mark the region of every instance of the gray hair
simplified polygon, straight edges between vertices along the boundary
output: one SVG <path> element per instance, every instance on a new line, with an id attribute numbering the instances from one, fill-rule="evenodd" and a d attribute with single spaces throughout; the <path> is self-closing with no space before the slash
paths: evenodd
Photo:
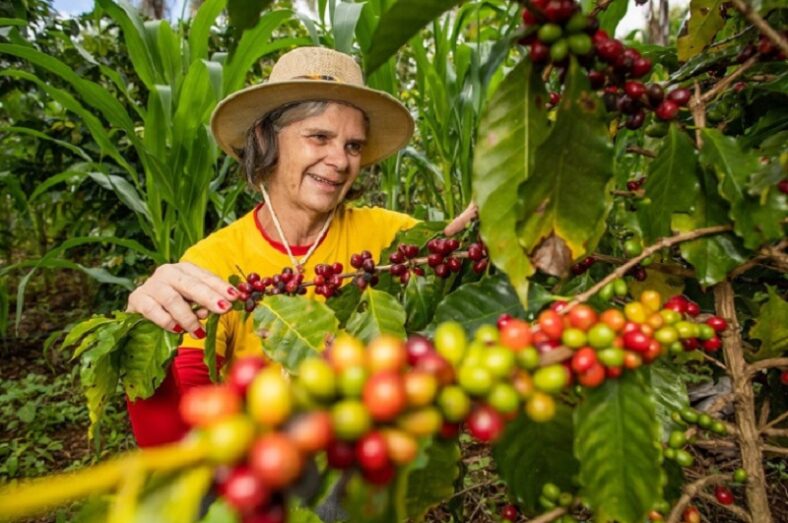
<path id="1" fill-rule="evenodd" d="M 242 162 L 246 180 L 255 189 L 271 175 L 277 165 L 279 157 L 278 142 L 277 138 L 280 131 L 292 123 L 322 114 L 332 102 L 358 108 L 346 102 L 326 100 L 313 100 L 292 103 L 283 105 L 265 115 L 253 124 L 247 132 L 244 149 L 238 152 Z M 358 198 L 361 192 L 351 189 L 344 199 Z M 364 116 L 365 128 L 369 130 L 369 117 L 359 109 Z"/>

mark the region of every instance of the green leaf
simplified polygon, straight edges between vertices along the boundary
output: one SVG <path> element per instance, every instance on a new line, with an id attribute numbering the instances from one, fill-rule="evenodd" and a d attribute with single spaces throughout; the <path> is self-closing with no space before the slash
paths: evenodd
<path id="1" fill-rule="evenodd" d="M 204 362 L 209 370 L 209 374 L 211 382 L 216 383 L 219 381 L 218 371 L 216 367 L 216 344 L 218 328 L 218 324 L 220 320 L 220 316 L 217 314 L 211 314 L 206 322 L 206 338 L 204 350 Z"/>
<path id="2" fill-rule="evenodd" d="M 95 330 L 101 326 L 114 321 L 113 319 L 102 315 L 94 315 L 94 316 L 73 326 L 69 331 L 61 345 L 61 349 L 67 349 L 79 342 L 83 342 L 86 335 Z M 76 356 L 85 351 L 78 348 L 74 350 Z"/>
<path id="3" fill-rule="evenodd" d="M 396 298 L 389 293 L 368 287 L 363 293 L 357 309 L 349 319 L 346 327 L 349 333 L 361 339 L 364 343 L 368 343 L 373 339 L 383 334 L 389 334 L 404 339 L 406 335 L 405 328 L 406 312 Z"/>
<path id="4" fill-rule="evenodd" d="M 383 14 L 380 18 L 373 34 L 370 46 L 365 53 L 365 71 L 367 75 L 372 73 L 398 51 L 410 38 L 418 33 L 421 28 L 444 12 L 458 4 L 460 0 L 397 0 Z"/>
<path id="5" fill-rule="evenodd" d="M 190 523 L 196 520 L 200 513 L 202 502 L 211 485 L 214 473 L 213 466 L 203 465 L 160 477 L 146 491 L 136 508 L 134 521 L 141 523 L 156 521 L 171 523 Z"/>
<path id="6" fill-rule="evenodd" d="M 519 244 L 516 228 L 520 204 L 516 188 L 533 173 L 533 163 L 537 146 L 543 141 L 548 131 L 545 107 L 546 93 L 538 68 L 534 68 L 530 60 L 524 59 L 507 76 L 494 94 L 481 118 L 472 176 L 473 192 L 479 209 L 480 232 L 489 252 L 491 261 L 508 275 L 522 302 L 526 303 L 528 291 L 528 278 L 534 271 L 526 253 Z"/>
<path id="7" fill-rule="evenodd" d="M 689 406 L 689 398 L 681 370 L 663 358 L 648 366 L 648 377 L 654 392 L 657 417 L 661 424 L 662 430 L 662 440 L 665 441 L 673 430 L 679 429 L 678 424 L 671 419 L 672 412 L 681 410 Z"/>
<path id="8" fill-rule="evenodd" d="M 228 0 L 227 5 L 227 10 L 231 25 L 234 26 L 236 37 L 240 36 L 243 32 L 255 26 L 260 18 L 260 13 L 268 7 L 272 2 L 272 0 L 260 0 L 256 1 L 240 0 Z"/>
<path id="9" fill-rule="evenodd" d="M 459 463 L 461 458 L 459 444 L 454 440 L 436 438 L 431 441 L 410 466 L 408 470 L 406 497 L 406 510 L 409 519 L 421 521 L 428 510 L 448 499 L 454 494 L 454 484 L 460 473 Z"/>
<path id="10" fill-rule="evenodd" d="M 254 313 L 254 330 L 261 336 L 264 349 L 268 357 L 281 364 L 290 372 L 294 372 L 298 365 L 304 358 L 317 355 L 323 350 L 326 336 L 336 334 L 338 322 L 332 310 L 324 304 L 301 296 L 287 296 L 277 295 L 265 297 L 259 304 Z"/>
<path id="11" fill-rule="evenodd" d="M 656 157 L 650 165 L 644 189 L 646 196 L 651 199 L 650 205 L 639 205 L 638 215 L 645 242 L 650 244 L 662 237 L 670 234 L 671 217 L 675 213 L 691 211 L 699 195 L 699 186 L 697 174 L 697 159 L 692 140 L 673 123 Z"/>
<path id="12" fill-rule="evenodd" d="M 613 0 L 610 4 L 597 15 L 599 22 L 599 28 L 605 30 L 609 35 L 614 35 L 617 27 L 621 20 L 623 19 L 627 12 L 629 2 L 626 0 Z"/>
<path id="13" fill-rule="evenodd" d="M 339 295 L 334 296 L 325 302 L 334 312 L 339 322 L 339 327 L 344 327 L 347 321 L 358 306 L 362 293 L 360 289 L 355 285 L 351 283 L 343 286 Z"/>
<path id="14" fill-rule="evenodd" d="M 681 255 L 694 267 L 698 281 L 703 287 L 711 286 L 725 279 L 729 271 L 745 261 L 746 256 L 740 240 L 732 234 L 719 234 L 679 244 Z M 717 184 L 714 176 L 705 171 L 701 176 L 703 183 L 703 191 L 698 196 L 691 214 L 677 214 L 672 217 L 672 229 L 677 232 L 688 232 L 699 228 L 730 223 L 727 216 L 728 209 L 726 202 L 722 200 L 717 191 Z"/>
<path id="15" fill-rule="evenodd" d="M 407 316 L 407 332 L 419 331 L 428 325 L 431 321 L 436 308 L 443 296 L 443 280 L 438 280 L 435 276 L 425 277 L 421 277 L 413 275 L 408 282 L 405 290 L 404 301 L 404 305 Z"/>
<path id="16" fill-rule="evenodd" d="M 568 72 L 566 89 L 559 105 L 557 120 L 549 136 L 537 149 L 533 173 L 518 189 L 523 204 L 518 225 L 520 244 L 531 253 L 546 240 L 554 238 L 564 244 L 571 253 L 571 258 L 576 259 L 593 248 L 599 236 L 599 224 L 604 221 L 612 205 L 612 197 L 609 186 L 612 176 L 613 153 L 603 115 L 604 110 L 600 99 L 590 88 L 584 72 L 573 59 Z"/>
<path id="17" fill-rule="evenodd" d="M 334 48 L 338 51 L 349 54 L 353 52 L 353 38 L 355 33 L 355 29 L 364 4 L 347 2 L 338 2 L 335 8 L 332 24 L 334 39 Z"/>
<path id="18" fill-rule="evenodd" d="M 167 369 L 167 364 L 177 349 L 178 335 L 168 332 L 149 320 L 134 320 L 134 325 L 127 334 L 120 359 L 121 371 L 121 378 L 127 395 L 132 401 L 138 398 L 147 398 L 151 396 L 166 377 Z"/>
<path id="19" fill-rule="evenodd" d="M 468 332 L 474 332 L 481 324 L 494 323 L 501 314 L 507 313 L 517 317 L 523 317 L 526 313 L 508 280 L 504 275 L 499 274 L 481 279 L 479 282 L 465 284 L 445 297 L 438 306 L 435 312 L 432 324 L 434 326 L 442 322 L 452 320 L 462 323 Z M 533 284 L 529 292 L 528 311 L 537 310 L 550 300 L 539 285 Z"/>
<path id="20" fill-rule="evenodd" d="M 716 172 L 719 183 L 719 194 L 730 203 L 729 217 L 734 220 L 734 232 L 743 239 L 746 248 L 754 249 L 767 242 L 779 239 L 784 236 L 782 222 L 788 211 L 786 196 L 775 189 L 768 192 L 764 201 L 748 195 L 748 183 L 751 175 L 759 169 L 758 155 L 750 151 L 743 151 L 735 139 L 724 135 L 717 129 L 702 129 L 703 144 L 700 154 L 701 163 Z"/>
<path id="21" fill-rule="evenodd" d="M 761 308 L 755 323 L 749 333 L 751 337 L 761 341 L 760 349 L 755 355 L 757 359 L 776 357 L 788 350 L 788 303 L 779 295 L 775 287 L 767 287 L 769 296 L 767 301 Z"/>
<path id="22" fill-rule="evenodd" d="M 716 34 L 725 24 L 720 11 L 723 0 L 690 0 L 690 16 L 686 34 L 678 37 L 677 41 L 678 59 L 683 62 L 702 52 L 705 47 L 712 42 Z"/>
<path id="23" fill-rule="evenodd" d="M 575 454 L 580 463 L 579 479 L 581 484 L 581 494 L 594 513 L 597 521 L 617 521 L 621 523 L 638 523 L 644 520 L 648 512 L 662 496 L 660 443 L 653 389 L 645 382 L 642 372 L 627 372 L 622 377 L 605 381 L 599 388 L 588 390 L 575 411 Z"/>
<path id="24" fill-rule="evenodd" d="M 523 414 L 508 425 L 500 439 L 493 448 L 493 456 L 502 480 L 506 483 L 509 491 L 531 511 L 536 511 L 540 509 L 538 502 L 544 484 L 550 482 L 555 484 L 565 491 L 573 490 L 573 476 L 577 474 L 579 465 L 573 454 L 573 429 L 570 409 L 563 404 L 559 404 L 555 417 L 546 423 L 536 423 Z"/>
<path id="25" fill-rule="evenodd" d="M 200 7 L 193 19 L 189 32 L 190 61 L 208 58 L 209 41 L 211 34 L 211 27 L 227 4 L 227 0 L 206 0 Z"/>

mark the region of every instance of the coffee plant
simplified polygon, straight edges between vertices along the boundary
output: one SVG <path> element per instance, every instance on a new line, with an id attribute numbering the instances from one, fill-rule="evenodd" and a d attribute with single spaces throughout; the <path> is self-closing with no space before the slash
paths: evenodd
<path id="1" fill-rule="evenodd" d="M 788 77 L 785 8 L 768 2 L 692 0 L 688 22 L 673 46 L 624 43 L 612 35 L 627 6 L 622 0 L 604 0 L 591 7 L 566 0 L 511 2 L 522 18 L 522 28 L 504 39 L 509 61 L 485 104 L 474 141 L 472 186 L 480 220 L 456 238 L 441 237 L 442 223 L 425 222 L 405 232 L 377 260 L 369 251 L 319 266 L 313 275 L 287 268 L 272 276 L 241 266 L 230 281 L 241 294 L 228 314 L 252 315 L 266 357 L 239 358 L 218 369 L 216 353 L 217 314 L 206 319 L 205 361 L 216 384 L 189 390 L 179 408 L 193 432 L 181 442 L 137 452 L 77 473 L 32 481 L 0 491 L 0 517 L 22 517 L 99 492 L 114 492 L 85 507 L 100 518 L 193 521 L 205 516 L 207 503 L 219 498 L 229 521 L 396 521 L 424 518 L 430 509 L 463 492 L 461 456 L 469 441 L 487 445 L 509 498 L 496 511 L 503 520 L 701 522 L 701 508 L 739 521 L 772 522 L 778 507 L 763 464 L 785 455 L 788 310 L 785 294 L 788 163 Z M 130 400 L 150 397 L 162 382 L 180 339 L 133 314 L 94 317 L 73 327 L 63 344 L 78 360 L 94 433 L 109 399 L 121 387 Z M 459 1 L 397 0 L 382 12 L 362 51 L 368 74 L 385 63 L 420 30 Z M 685 378 L 702 375 L 716 382 L 728 377 L 731 388 L 703 405 L 690 405 Z M 727 457 L 699 471 L 697 461 Z M 454 519 L 475 519 L 454 507 Z"/>

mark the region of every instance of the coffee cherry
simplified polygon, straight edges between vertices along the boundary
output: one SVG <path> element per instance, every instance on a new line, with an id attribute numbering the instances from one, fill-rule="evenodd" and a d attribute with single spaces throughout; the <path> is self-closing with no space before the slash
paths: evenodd
<path id="1" fill-rule="evenodd" d="M 718 502 L 723 505 L 730 505 L 734 503 L 734 497 L 732 491 L 727 487 L 721 485 L 717 485 L 715 489 L 714 495 Z"/>
<path id="2" fill-rule="evenodd" d="M 788 179 L 784 179 L 779 182 L 778 181 L 777 187 L 780 192 L 784 194 L 788 194 Z"/>
<path id="3" fill-rule="evenodd" d="M 788 370 L 783 370 L 780 375 L 780 380 L 783 386 L 788 386 Z"/>
<path id="4" fill-rule="evenodd" d="M 747 481 L 748 475 L 746 471 L 742 468 L 737 468 L 734 472 L 732 478 L 733 476 L 733 481 L 740 484 L 744 483 Z"/>
<path id="5" fill-rule="evenodd" d="M 677 88 L 672 91 L 667 95 L 667 99 L 675 103 L 680 106 L 686 106 L 690 99 L 691 93 L 689 89 L 683 88 Z"/>
<path id="6" fill-rule="evenodd" d="M 646 116 L 644 110 L 639 110 L 636 112 L 628 115 L 626 122 L 626 127 L 631 130 L 635 130 L 639 128 L 643 125 Z"/>
<path id="7" fill-rule="evenodd" d="M 326 454 L 328 465 L 333 468 L 341 470 L 349 468 L 355 463 L 355 448 L 353 444 L 338 439 L 330 442 L 326 448 Z"/>
<path id="8" fill-rule="evenodd" d="M 518 510 L 515 506 L 511 504 L 507 504 L 502 507 L 501 512 L 501 518 L 510 521 L 515 521 L 518 516 Z"/>
<path id="9" fill-rule="evenodd" d="M 736 58 L 736 63 L 743 63 L 748 60 L 753 56 L 754 56 L 757 51 L 756 46 L 752 44 L 748 44 L 740 51 Z"/>
<path id="10" fill-rule="evenodd" d="M 603 72 L 593 70 L 588 72 L 588 78 L 592 89 L 599 89 L 603 87 L 605 83 L 606 78 Z"/>
<path id="11" fill-rule="evenodd" d="M 540 27 L 539 31 L 537 33 L 539 40 L 547 44 L 552 43 L 560 39 L 562 35 L 562 30 L 560 26 L 556 24 L 552 23 L 547 23 Z"/>
<path id="12" fill-rule="evenodd" d="M 362 257 L 358 254 L 352 254 L 350 259 L 350 263 L 353 268 L 360 269 L 363 262 L 363 261 Z"/>
<path id="13" fill-rule="evenodd" d="M 593 50 L 593 43 L 590 37 L 586 33 L 582 33 L 569 36 L 568 41 L 570 51 L 575 55 L 580 56 L 588 55 Z"/>
<path id="14" fill-rule="evenodd" d="M 389 256 L 389 261 L 393 264 L 401 264 L 405 261 L 405 257 L 403 253 L 399 251 L 396 251 Z"/>
<path id="15" fill-rule="evenodd" d="M 487 268 L 489 263 L 487 259 L 483 259 L 478 261 L 473 264 L 472 269 L 475 273 L 479 274 L 484 273 Z"/>
<path id="16" fill-rule="evenodd" d="M 242 514 L 250 513 L 267 503 L 270 496 L 270 492 L 250 468 L 244 465 L 239 465 L 230 471 L 226 479 L 220 483 L 219 487 L 222 497 L 229 505 Z"/>
<path id="17" fill-rule="evenodd" d="M 682 519 L 683 523 L 701 523 L 701 518 L 700 513 L 696 507 L 691 506 L 684 510 L 682 515 Z"/>
<path id="18" fill-rule="evenodd" d="M 632 61 L 631 73 L 634 78 L 640 78 L 646 75 L 651 71 L 652 67 L 652 62 L 648 58 L 638 57 Z"/>
<path id="19" fill-rule="evenodd" d="M 550 92 L 549 95 L 549 105 L 552 106 L 557 106 L 560 101 L 560 94 L 556 92 Z"/>
<path id="20" fill-rule="evenodd" d="M 431 267 L 435 267 L 443 263 L 444 259 L 443 255 L 439 253 L 433 253 L 428 255 L 427 260 L 427 264 Z"/>
<path id="21" fill-rule="evenodd" d="M 502 416 L 496 410 L 484 405 L 475 408 L 468 417 L 467 424 L 470 435 L 482 442 L 492 442 L 498 439 L 503 431 L 505 422 Z"/>
<path id="22" fill-rule="evenodd" d="M 675 119 L 679 111 L 679 105 L 673 101 L 669 100 L 665 100 L 656 108 L 655 113 L 657 117 L 661 120 L 665 121 L 669 121 Z"/>
<path id="23" fill-rule="evenodd" d="M 599 44 L 595 42 L 595 46 L 597 53 L 602 60 L 612 65 L 622 54 L 624 50 L 624 46 L 620 41 L 613 39 L 600 40 Z"/>
<path id="24" fill-rule="evenodd" d="M 646 94 L 646 87 L 643 83 L 636 81 L 627 81 L 624 85 L 624 91 L 633 99 L 639 99 Z"/>
<path id="25" fill-rule="evenodd" d="M 526 8 L 522 13 L 522 19 L 525 26 L 530 26 L 534 25 L 538 23 L 538 21 L 536 17 L 531 11 Z"/>
<path id="26" fill-rule="evenodd" d="M 553 63 L 557 63 L 563 61 L 567 56 L 569 52 L 569 45 L 567 39 L 561 39 L 552 44 L 550 48 L 550 57 Z"/>
<path id="27" fill-rule="evenodd" d="M 475 261 L 479 261 L 484 257 L 483 248 L 481 244 L 477 243 L 471 243 L 468 248 L 468 256 L 471 260 Z"/>

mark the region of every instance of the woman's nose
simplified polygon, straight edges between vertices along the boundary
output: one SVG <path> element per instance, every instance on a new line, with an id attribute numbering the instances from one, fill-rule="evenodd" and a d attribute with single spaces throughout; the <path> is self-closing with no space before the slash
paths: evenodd
<path id="1" fill-rule="evenodd" d="M 349 157 L 348 153 L 343 145 L 338 143 L 332 143 L 329 147 L 326 158 L 326 162 L 334 167 L 339 171 L 343 171 L 347 170 L 349 163 Z"/>

